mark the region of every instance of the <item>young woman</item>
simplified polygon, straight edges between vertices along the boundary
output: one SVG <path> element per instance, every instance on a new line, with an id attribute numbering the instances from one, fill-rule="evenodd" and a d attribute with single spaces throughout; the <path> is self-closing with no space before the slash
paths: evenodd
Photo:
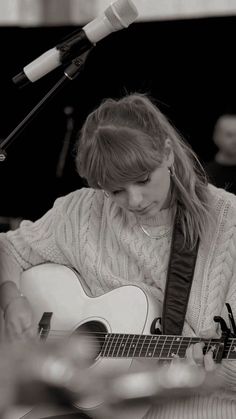
<path id="1" fill-rule="evenodd" d="M 7 332 L 11 339 L 32 335 L 34 329 L 29 301 L 21 295 L 18 286 L 21 273 L 33 266 L 49 262 L 73 267 L 82 277 L 87 291 L 91 296 L 96 297 L 127 284 L 136 285 L 154 297 L 161 313 L 162 309 L 169 262 L 172 255 L 171 241 L 177 215 L 183 235 L 182 245 L 191 250 L 199 240 L 199 244 L 190 295 L 182 335 L 209 338 L 221 337 L 220 325 L 214 321 L 214 316 L 222 316 L 228 324 L 228 317 L 225 303 L 229 303 L 236 314 L 236 196 L 209 184 L 196 156 L 149 97 L 142 94 L 130 94 L 118 100 L 107 99 L 93 112 L 88 116 L 82 128 L 78 144 L 76 163 L 79 175 L 86 179 L 89 187 L 78 190 L 56 200 L 52 209 L 36 222 L 23 221 L 18 229 L 1 235 L 1 294 Z M 214 373 L 222 378 L 223 389 L 205 395 L 197 392 L 190 397 L 182 397 L 150 408 L 144 419 L 153 419 L 230 418 L 236 418 L 235 386 L 236 382 L 236 362 L 228 359 L 221 362 Z M 207 369 L 212 369 L 212 354 L 203 355 L 202 346 L 198 343 L 187 348 L 187 356 L 195 363 L 203 365 Z"/>

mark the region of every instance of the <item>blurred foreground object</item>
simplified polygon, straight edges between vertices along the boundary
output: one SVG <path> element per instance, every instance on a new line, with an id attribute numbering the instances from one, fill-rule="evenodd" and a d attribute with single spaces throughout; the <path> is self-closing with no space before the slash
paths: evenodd
<path id="1" fill-rule="evenodd" d="M 88 367 L 94 355 L 93 351 L 87 341 L 82 337 L 74 337 L 69 340 L 51 344 L 45 344 L 33 342 L 14 344 L 2 345 L 0 352 L 0 410 L 2 419 L 13 419 L 22 417 L 15 412 L 22 407 L 31 414 L 24 417 L 36 419 L 43 416 L 39 413 L 42 407 L 45 417 L 54 414 L 63 414 L 74 411 L 74 403 L 91 397 L 100 401 L 102 407 L 92 411 L 92 418 L 123 418 L 141 418 L 148 405 L 155 403 L 163 403 L 168 402 L 168 397 L 178 397 L 191 395 L 197 388 L 205 392 L 214 390 L 220 383 L 215 380 L 214 371 L 208 373 L 202 368 L 179 359 L 163 365 L 141 363 L 137 363 L 134 369 L 122 374 L 104 370 L 97 372 Z M 37 406 L 32 411 L 32 405 Z"/>

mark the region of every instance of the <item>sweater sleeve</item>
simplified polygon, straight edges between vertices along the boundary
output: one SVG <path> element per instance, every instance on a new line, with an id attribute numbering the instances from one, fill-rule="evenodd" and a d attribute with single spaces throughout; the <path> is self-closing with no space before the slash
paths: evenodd
<path id="1" fill-rule="evenodd" d="M 67 201 L 70 198 L 66 197 L 57 199 L 51 209 L 41 218 L 35 222 L 24 220 L 18 229 L 0 234 L 0 282 L 9 281 L 7 280 L 18 282 L 21 272 L 33 266 L 46 262 L 66 264 L 67 260 L 60 248 L 60 240 L 58 240 L 58 229 L 63 229 L 64 219 L 67 219 L 65 210 Z"/>
<path id="2" fill-rule="evenodd" d="M 227 255 L 228 263 L 225 263 L 225 267 L 231 267 L 231 280 L 226 294 L 225 303 L 229 303 L 232 310 L 235 321 L 236 323 L 236 214 L 235 216 L 236 211 L 232 211 L 230 214 L 231 220 L 231 236 L 229 239 L 229 250 Z M 236 391 L 236 355 L 234 359 L 223 359 L 221 363 L 221 367 L 219 369 L 219 373 L 226 387 L 232 391 Z M 225 304 L 222 311 L 221 315 L 226 321 L 230 328 L 230 323 L 227 309 Z M 235 337 L 235 345 L 231 346 L 231 354 L 236 353 L 236 335 Z M 235 219 L 235 222 L 232 221 Z M 232 326 L 231 329 L 232 332 Z"/>

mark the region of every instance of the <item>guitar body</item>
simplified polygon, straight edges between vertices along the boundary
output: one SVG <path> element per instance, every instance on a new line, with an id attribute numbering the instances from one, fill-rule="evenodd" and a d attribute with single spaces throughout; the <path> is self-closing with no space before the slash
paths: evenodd
<path id="1" fill-rule="evenodd" d="M 24 272 L 21 278 L 21 291 L 28 298 L 31 303 L 36 321 L 39 322 L 44 313 L 52 313 L 50 321 L 50 327 L 47 333 L 47 340 L 51 339 L 57 329 L 61 333 L 65 332 L 69 336 L 75 333 L 80 333 L 85 327 L 89 330 L 96 330 L 109 333 L 134 334 L 140 335 L 145 334 L 150 334 L 151 325 L 155 318 L 160 316 L 157 307 L 156 301 L 145 293 L 140 287 L 129 285 L 120 287 L 98 297 L 91 297 L 86 293 L 79 275 L 72 269 L 61 265 L 46 263 L 48 264 L 39 265 Z M 98 352 L 93 364 L 89 367 L 101 372 L 105 369 L 121 373 L 134 366 L 135 361 L 130 357 L 119 358 L 101 357 Z M 87 399 L 82 406 L 76 403 L 75 406 L 81 409 L 90 411 L 99 407 L 102 401 Z M 38 416 L 32 416 L 32 413 L 23 417 L 26 419 L 36 419 Z M 137 412 L 133 418 L 138 419 Z"/>

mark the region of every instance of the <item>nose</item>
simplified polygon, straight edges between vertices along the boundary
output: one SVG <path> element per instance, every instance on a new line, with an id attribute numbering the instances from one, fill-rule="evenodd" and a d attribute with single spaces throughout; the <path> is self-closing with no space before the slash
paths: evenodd
<path id="1" fill-rule="evenodd" d="M 127 191 L 127 201 L 129 210 L 134 210 L 138 209 L 142 207 L 142 204 L 143 198 L 141 189 L 138 186 L 134 185 L 136 186 L 131 186 Z"/>

